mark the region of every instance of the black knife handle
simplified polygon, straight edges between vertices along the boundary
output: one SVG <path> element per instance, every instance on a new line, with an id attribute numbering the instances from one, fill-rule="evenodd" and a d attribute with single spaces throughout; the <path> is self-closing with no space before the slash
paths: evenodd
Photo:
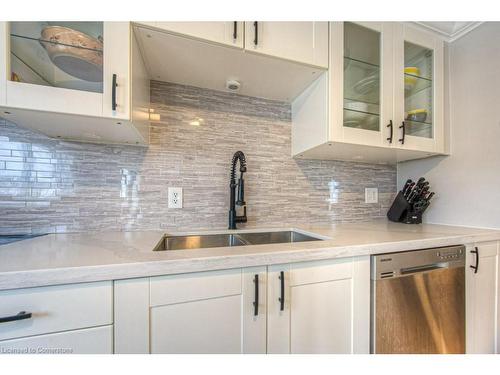
<path id="1" fill-rule="evenodd" d="M 29 319 L 32 317 L 32 313 L 30 312 L 22 311 L 18 313 L 18 314 L 10 316 L 4 317 L 0 317 L 0 323 L 4 323 L 13 321 L 17 321 L 22 320 Z"/>
<path id="2" fill-rule="evenodd" d="M 237 38 L 237 21 L 234 21 L 233 24 L 233 40 L 236 40 Z"/>
<path id="3" fill-rule="evenodd" d="M 259 275 L 257 274 L 254 275 L 254 280 L 253 280 L 255 288 L 255 295 L 253 304 L 254 308 L 254 316 L 258 316 L 259 295 Z"/>
<path id="4" fill-rule="evenodd" d="M 281 271 L 280 274 L 279 278 L 280 280 L 280 296 L 279 300 L 280 304 L 280 311 L 284 311 L 285 297 L 285 286 L 284 275 L 284 271 Z"/>
<path id="5" fill-rule="evenodd" d="M 112 79 L 112 110 L 115 111 L 116 111 L 117 108 L 116 95 L 117 80 L 117 75 L 115 74 L 113 74 Z"/>
<path id="6" fill-rule="evenodd" d="M 254 23 L 254 45 L 257 46 L 258 44 L 258 23 L 256 20 Z"/>
<path id="7" fill-rule="evenodd" d="M 477 274 L 479 266 L 479 252 L 478 247 L 475 247 L 475 250 L 471 250 L 470 252 L 476 256 L 475 263 L 475 265 L 470 265 L 470 268 L 474 270 L 474 274 Z"/>
<path id="8" fill-rule="evenodd" d="M 398 128 L 402 129 L 402 138 L 399 139 L 399 142 L 404 145 L 405 137 L 405 123 L 406 122 L 402 121 L 402 125 Z"/>
<path id="9" fill-rule="evenodd" d="M 389 129 L 390 127 L 390 136 L 387 138 L 386 138 L 389 143 L 392 144 L 393 140 L 393 124 L 392 120 L 390 120 L 388 125 L 387 126 Z"/>

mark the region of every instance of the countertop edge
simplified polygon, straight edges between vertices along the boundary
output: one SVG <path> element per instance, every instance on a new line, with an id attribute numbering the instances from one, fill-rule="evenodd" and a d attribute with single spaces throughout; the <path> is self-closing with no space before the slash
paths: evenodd
<path id="1" fill-rule="evenodd" d="M 339 246 L 311 249 L 298 249 L 294 250 L 236 255 L 213 256 L 198 258 L 137 262 L 47 269 L 4 272 L 0 272 L 0 290 L 4 290 L 67 284 L 116 280 L 195 272 L 211 271 L 215 270 L 311 261 L 362 256 L 384 253 L 422 249 L 432 247 L 438 247 L 479 242 L 500 241 L 500 234 L 493 232 L 463 235 L 453 235 L 423 239 L 369 244 Z"/>

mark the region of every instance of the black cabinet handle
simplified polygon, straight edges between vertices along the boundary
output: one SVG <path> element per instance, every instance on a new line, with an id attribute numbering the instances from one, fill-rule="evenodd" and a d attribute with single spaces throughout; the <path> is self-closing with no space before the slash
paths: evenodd
<path id="1" fill-rule="evenodd" d="M 281 289 L 279 301 L 280 303 L 280 311 L 284 311 L 285 297 L 285 292 L 284 275 L 284 271 L 281 271 L 280 273 L 279 280 L 280 278 Z"/>
<path id="2" fill-rule="evenodd" d="M 388 125 L 386 126 L 390 128 L 390 136 L 387 138 L 387 142 L 388 140 L 391 145 L 393 141 L 393 124 L 392 120 L 390 120 Z"/>
<path id="3" fill-rule="evenodd" d="M 254 316 L 258 316 L 259 295 L 259 275 L 255 273 L 254 277 L 255 291 L 255 295 L 253 304 L 254 308 Z"/>
<path id="4" fill-rule="evenodd" d="M 233 40 L 236 40 L 237 38 L 237 21 L 234 21 L 233 24 Z"/>
<path id="5" fill-rule="evenodd" d="M 470 268 L 473 269 L 475 274 L 478 272 L 479 264 L 479 252 L 478 247 L 475 247 L 475 250 L 471 250 L 471 253 L 476 255 L 475 267 L 471 265 Z"/>
<path id="6" fill-rule="evenodd" d="M 258 44 L 258 22 L 254 22 L 254 45 L 257 46 Z"/>
<path id="7" fill-rule="evenodd" d="M 112 110 L 115 111 L 117 107 L 116 96 L 117 79 L 117 75 L 115 74 L 113 74 L 112 79 Z"/>
<path id="8" fill-rule="evenodd" d="M 14 321 L 29 319 L 32 317 L 32 313 L 23 311 L 22 311 L 17 314 L 12 316 L 2 317 L 0 317 L 0 323 L 2 323 Z"/>
<path id="9" fill-rule="evenodd" d="M 398 141 L 402 143 L 400 144 L 404 144 L 405 138 L 405 123 L 406 122 L 402 121 L 402 125 L 398 128 L 402 129 L 402 138 L 398 139 L 400 140 Z"/>

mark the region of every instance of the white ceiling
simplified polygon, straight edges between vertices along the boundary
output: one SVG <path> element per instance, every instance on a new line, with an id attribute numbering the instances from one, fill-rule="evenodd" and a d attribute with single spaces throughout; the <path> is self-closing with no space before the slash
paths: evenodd
<path id="1" fill-rule="evenodd" d="M 422 27 L 432 31 L 439 34 L 444 37 L 447 41 L 451 42 L 463 36 L 481 24 L 482 22 L 461 21 L 453 22 L 449 21 L 443 22 L 434 22 L 423 21 L 419 22 L 414 22 Z"/>

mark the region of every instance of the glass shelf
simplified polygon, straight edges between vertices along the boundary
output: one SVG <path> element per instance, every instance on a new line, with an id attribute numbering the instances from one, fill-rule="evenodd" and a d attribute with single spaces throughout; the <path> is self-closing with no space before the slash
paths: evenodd
<path id="1" fill-rule="evenodd" d="M 405 97 L 411 96 L 424 90 L 432 89 L 432 80 L 427 78 L 406 73 L 404 73 L 405 93 Z"/>
<path id="2" fill-rule="evenodd" d="M 10 22 L 10 64 L 11 68 L 10 77 L 11 81 L 101 93 L 103 92 L 103 48 L 104 44 L 102 35 L 103 27 L 102 22 Z"/>
<path id="3" fill-rule="evenodd" d="M 348 127 L 373 131 L 379 131 L 379 126 L 380 118 L 379 114 L 367 111 L 359 110 L 351 108 L 347 108 L 343 107 L 343 126 Z"/>
<path id="4" fill-rule="evenodd" d="M 424 122 L 405 120 L 405 130 L 407 135 L 412 136 L 416 136 L 428 138 L 432 138 L 433 136 L 433 124 L 430 122 Z"/>
<path id="5" fill-rule="evenodd" d="M 356 101 L 360 101 L 378 105 L 380 102 L 380 66 L 358 60 L 347 57 L 344 57 L 344 97 Z"/>

